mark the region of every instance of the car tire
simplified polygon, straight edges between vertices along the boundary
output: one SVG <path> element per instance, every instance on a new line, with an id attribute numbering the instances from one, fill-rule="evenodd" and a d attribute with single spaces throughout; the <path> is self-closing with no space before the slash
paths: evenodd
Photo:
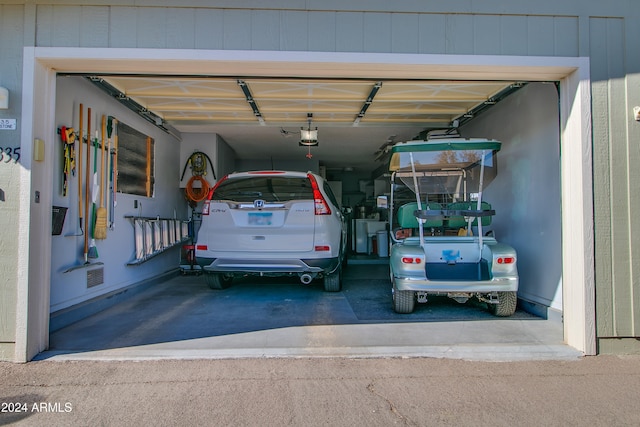
<path id="1" fill-rule="evenodd" d="M 226 289 L 231 285 L 233 278 L 220 273 L 205 273 L 205 280 L 208 286 L 212 289 L 217 290 Z"/>
<path id="2" fill-rule="evenodd" d="M 498 304 L 488 304 L 489 311 L 494 315 L 500 317 L 507 317 L 511 316 L 515 313 L 517 305 L 517 293 L 512 291 L 505 292 L 498 292 Z"/>
<path id="3" fill-rule="evenodd" d="M 324 291 L 329 292 L 340 292 L 342 285 L 342 275 L 341 268 L 337 268 L 333 273 L 325 274 L 323 283 L 324 287 Z"/>
<path id="4" fill-rule="evenodd" d="M 402 291 L 397 289 L 394 284 L 392 291 L 393 308 L 396 313 L 403 314 L 409 314 L 413 312 L 415 307 L 415 296 L 413 291 Z"/>

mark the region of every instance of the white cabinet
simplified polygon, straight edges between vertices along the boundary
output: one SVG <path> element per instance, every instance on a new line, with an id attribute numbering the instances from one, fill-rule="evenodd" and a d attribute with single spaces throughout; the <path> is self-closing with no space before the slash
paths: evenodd
<path id="1" fill-rule="evenodd" d="M 354 219 L 355 224 L 354 228 L 355 232 L 355 238 L 353 239 L 355 243 L 355 253 L 372 253 L 372 240 L 378 231 L 386 230 L 386 221 L 380 221 L 368 219 Z"/>

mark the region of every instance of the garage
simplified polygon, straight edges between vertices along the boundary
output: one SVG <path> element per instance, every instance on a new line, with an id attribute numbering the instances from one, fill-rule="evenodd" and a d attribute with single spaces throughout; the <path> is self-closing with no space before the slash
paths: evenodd
<path id="1" fill-rule="evenodd" d="M 584 241 L 583 214 L 572 210 L 588 202 L 577 188 L 585 188 L 584 150 L 570 148 L 584 144 L 586 128 L 573 110 L 589 100 L 579 89 L 584 65 L 580 60 L 559 58 L 546 61 L 506 57 L 442 57 L 426 55 L 334 54 L 213 52 L 135 51 L 135 61 L 128 50 L 35 49 L 29 61 L 35 87 L 51 101 L 32 103 L 34 123 L 48 123 L 52 129 L 65 124 L 75 126 L 79 102 L 92 107 L 94 114 L 118 117 L 154 139 L 156 176 L 154 198 L 118 193 L 118 223 L 96 247 L 100 255 L 94 267 L 68 270 L 83 263 L 77 239 L 66 235 L 77 229 L 72 198 L 66 200 L 67 218 L 60 236 L 51 236 L 51 245 L 31 249 L 44 259 L 43 283 L 50 283 L 38 297 L 55 319 L 57 314 L 116 299 L 142 284 L 163 283 L 180 262 L 180 244 L 136 264 L 134 217 L 189 220 L 190 214 L 178 185 L 188 154 L 211 144 L 214 148 L 209 154 L 218 177 L 235 169 L 323 168 L 328 180 L 342 182 L 342 204 L 355 205 L 386 190 L 375 160 L 389 143 L 411 139 L 429 127 L 444 128 L 457 119 L 461 135 L 479 134 L 506 141 L 500 175 L 505 178 L 487 190 L 487 196 L 509 215 L 496 227 L 531 263 L 520 272 L 524 284 L 528 274 L 531 285 L 521 287 L 520 300 L 527 310 L 545 318 L 564 316 L 564 341 L 586 353 L 585 320 L 589 290 L 579 267 L 585 258 L 566 253 L 590 255 Z M 226 86 L 233 96 L 209 95 L 213 102 L 232 104 L 239 110 L 214 129 L 206 127 L 192 106 L 180 105 L 183 124 L 177 118 L 165 122 L 162 116 L 172 117 L 169 111 L 134 112 L 80 73 L 109 81 L 109 76 L 140 81 L 148 86 L 176 86 L 168 76 L 185 76 L 200 83 L 207 77 Z M 47 145 L 41 183 L 60 182 L 55 149 Z M 66 205 L 55 186 L 52 193 L 43 190 L 40 217 L 42 227 L 50 217 L 50 207 Z M 300 147 L 294 133 L 305 127 L 318 127 L 318 146 Z M 547 259 L 536 253 L 527 253 L 526 241 L 543 236 L 548 244 Z M 344 99 L 322 98 L 323 91 L 343 93 Z M 282 112 L 270 126 L 269 106 Z M 184 125 L 180 142 L 170 133 Z M 458 101 L 434 94 L 460 94 Z M 339 148 L 353 141 L 348 156 Z M 320 94 L 317 99 L 308 95 L 312 86 Z M 166 106 L 176 101 L 164 99 L 157 104 Z M 241 79 L 250 90 L 251 97 L 242 88 Z M 571 304 L 566 304 L 566 295 L 572 295 Z M 97 278 L 86 272 L 98 270 Z M 371 258 L 368 253 L 354 258 Z"/>

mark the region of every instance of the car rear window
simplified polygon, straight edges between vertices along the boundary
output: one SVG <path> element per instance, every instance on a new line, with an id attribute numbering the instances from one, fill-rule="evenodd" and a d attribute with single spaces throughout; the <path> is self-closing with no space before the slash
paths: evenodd
<path id="1" fill-rule="evenodd" d="M 269 202 L 285 202 L 293 200 L 302 200 L 313 199 L 313 191 L 309 179 L 305 177 L 273 177 L 257 176 L 255 177 L 247 177 L 227 179 L 220 184 L 212 196 L 212 200 L 226 200 L 240 202 L 252 202 L 259 199 Z"/>

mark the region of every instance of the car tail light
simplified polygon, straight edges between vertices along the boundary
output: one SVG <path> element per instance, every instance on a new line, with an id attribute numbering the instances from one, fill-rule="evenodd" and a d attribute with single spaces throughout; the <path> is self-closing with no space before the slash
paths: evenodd
<path id="1" fill-rule="evenodd" d="M 323 246 L 315 246 L 315 251 L 330 251 L 330 246 L 326 246 L 327 245 Z"/>
<path id="2" fill-rule="evenodd" d="M 307 174 L 308 177 L 311 183 L 312 187 L 314 200 L 315 210 L 315 215 L 331 215 L 331 210 L 320 190 L 317 182 L 315 178 L 312 174 Z"/>
<path id="3" fill-rule="evenodd" d="M 208 250 L 208 246 L 206 245 L 196 245 L 196 249 L 199 250 L 206 250 L 204 251 Z"/>
<path id="4" fill-rule="evenodd" d="M 419 264 L 423 261 L 422 260 L 420 257 L 403 257 L 402 260 L 403 263 L 408 264 Z"/>
<path id="5" fill-rule="evenodd" d="M 226 175 L 223 177 L 210 189 L 206 199 L 203 205 L 202 213 L 200 214 L 205 215 L 209 215 L 210 213 L 210 202 L 216 189 L 218 188 L 221 183 L 227 179 L 228 175 Z"/>
<path id="6" fill-rule="evenodd" d="M 498 264 L 513 264 L 515 261 L 515 257 L 498 257 L 496 261 L 497 261 Z"/>

